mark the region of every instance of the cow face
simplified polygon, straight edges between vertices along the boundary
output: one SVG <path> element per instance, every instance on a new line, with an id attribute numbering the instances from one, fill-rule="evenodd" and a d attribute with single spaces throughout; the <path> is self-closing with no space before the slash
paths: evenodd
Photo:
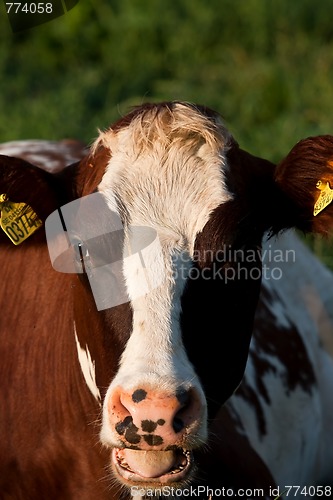
<path id="1" fill-rule="evenodd" d="M 171 483 L 179 485 L 188 480 L 193 466 L 192 450 L 202 445 L 207 437 L 207 404 L 202 384 L 187 353 L 182 331 L 186 320 L 182 315 L 182 301 L 195 259 L 201 266 L 196 239 L 209 220 L 211 212 L 233 197 L 226 186 L 220 153 L 226 146 L 230 135 L 222 126 L 218 133 L 216 116 L 210 118 L 189 107 L 179 105 L 173 110 L 164 105 L 157 114 L 154 108 L 116 126 L 116 130 L 104 133 L 93 147 L 94 154 L 106 149 L 109 159 L 96 190 L 106 202 L 110 213 L 120 212 L 123 226 L 123 248 L 139 246 L 143 228 L 150 228 L 156 234 L 159 246 L 141 254 L 144 264 L 136 255 L 123 256 L 122 271 L 132 317 L 130 332 L 119 362 L 119 367 L 105 395 L 103 409 L 102 441 L 112 449 L 112 466 L 117 477 L 126 485 L 140 484 L 151 487 Z M 199 341 L 197 332 L 191 332 L 191 326 L 187 324 L 188 342 L 198 347 Z M 153 285 L 146 292 L 145 279 L 148 274 Z M 203 336 L 207 326 L 202 322 Z"/>
<path id="2" fill-rule="evenodd" d="M 183 486 L 193 474 L 194 453 L 207 439 L 207 403 L 210 416 L 236 390 L 244 372 L 261 278 L 260 244 L 264 232 L 271 229 L 274 233 L 287 226 L 310 224 L 291 196 L 280 189 L 289 179 L 283 180 L 285 165 L 276 170 L 271 163 L 254 157 L 240 150 L 215 113 L 205 109 L 177 103 L 141 107 L 100 135 L 79 175 L 80 194 L 87 194 L 89 169 L 93 170 L 95 182 L 93 186 L 105 205 L 99 219 L 104 220 L 116 212 L 120 216 L 122 227 L 122 278 L 126 291 L 127 324 L 126 341 L 118 351 L 119 360 L 103 400 L 102 442 L 112 450 L 111 461 L 114 474 L 123 485 L 153 488 L 168 484 Z M 143 259 L 124 250 L 129 247 L 143 248 L 140 228 L 151 228 L 159 242 L 158 250 L 147 251 Z M 114 328 L 104 328 L 106 335 L 120 337 Z M 218 336 L 219 342 L 215 350 L 210 347 Z M 114 316 L 116 309 L 103 314 Z M 116 324 L 109 319 L 105 325 Z"/>

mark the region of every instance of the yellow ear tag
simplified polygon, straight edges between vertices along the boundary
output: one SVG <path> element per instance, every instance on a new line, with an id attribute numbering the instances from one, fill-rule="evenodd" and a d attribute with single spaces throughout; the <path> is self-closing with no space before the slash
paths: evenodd
<path id="1" fill-rule="evenodd" d="M 313 216 L 317 215 L 329 205 L 333 200 L 333 189 L 330 188 L 330 186 L 329 182 L 324 183 L 323 181 L 319 180 L 316 185 L 316 188 L 320 190 L 320 193 L 318 198 L 314 206 Z"/>
<path id="2" fill-rule="evenodd" d="M 0 197 L 0 209 L 1 213 L 0 224 L 1 228 L 15 245 L 18 245 L 30 236 L 43 224 L 31 207 L 24 203 L 16 203 L 9 201 L 6 194 L 2 194 Z"/>

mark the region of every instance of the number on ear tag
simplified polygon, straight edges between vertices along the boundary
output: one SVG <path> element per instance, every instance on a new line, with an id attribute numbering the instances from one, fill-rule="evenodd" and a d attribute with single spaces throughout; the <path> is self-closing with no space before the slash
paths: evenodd
<path id="1" fill-rule="evenodd" d="M 2 229 L 10 239 L 14 245 L 18 245 L 34 233 L 38 228 L 42 226 L 42 222 L 32 208 L 25 203 L 15 203 L 8 200 L 7 195 L 3 194 L 0 197 L 0 210 L 1 212 L 0 225 Z"/>
<path id="2" fill-rule="evenodd" d="M 324 183 L 323 181 L 319 180 L 316 185 L 316 188 L 321 191 L 320 192 L 319 196 L 314 206 L 313 216 L 317 215 L 329 205 L 333 200 L 333 189 L 330 188 L 330 186 L 329 182 Z"/>

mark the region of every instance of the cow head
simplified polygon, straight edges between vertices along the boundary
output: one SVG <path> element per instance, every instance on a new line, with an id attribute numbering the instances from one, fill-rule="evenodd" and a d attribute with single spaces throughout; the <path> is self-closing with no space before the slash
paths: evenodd
<path id="1" fill-rule="evenodd" d="M 110 449 L 112 472 L 120 483 L 129 487 L 156 488 L 170 484 L 180 487 L 188 483 L 195 470 L 195 452 L 207 441 L 207 422 L 238 386 L 244 372 L 261 278 L 260 245 L 265 232 L 275 233 L 292 226 L 308 231 L 327 232 L 333 221 L 333 203 L 327 203 L 333 183 L 333 136 L 324 136 L 301 141 L 278 166 L 242 151 L 223 124 L 218 114 L 205 108 L 182 103 L 164 103 L 139 107 L 100 135 L 86 159 L 64 176 L 78 199 L 97 200 L 91 204 L 77 206 L 71 211 L 70 234 L 69 254 L 81 268 L 73 286 L 75 317 L 75 331 L 79 352 L 85 352 L 90 361 L 90 386 L 95 397 L 102 402 L 101 441 Z M 105 279 L 102 270 L 110 264 L 108 255 L 117 252 L 117 280 L 103 283 L 101 305 L 96 308 L 96 295 L 91 290 Z M 140 254 L 147 229 L 158 244 Z M 114 293 L 122 290 L 122 298 L 111 304 L 105 294 Z M 30 199 L 29 203 L 37 208 L 41 201 Z"/>

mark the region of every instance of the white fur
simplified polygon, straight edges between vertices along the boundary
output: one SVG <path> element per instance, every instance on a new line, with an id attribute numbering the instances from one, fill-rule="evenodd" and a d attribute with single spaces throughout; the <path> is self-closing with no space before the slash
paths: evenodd
<path id="1" fill-rule="evenodd" d="M 92 359 L 87 345 L 83 348 L 80 343 L 77 334 L 75 322 L 74 323 L 74 332 L 77 350 L 80 366 L 86 383 L 90 391 L 96 400 L 101 404 L 101 395 L 96 383 L 95 367 L 95 363 Z"/>

